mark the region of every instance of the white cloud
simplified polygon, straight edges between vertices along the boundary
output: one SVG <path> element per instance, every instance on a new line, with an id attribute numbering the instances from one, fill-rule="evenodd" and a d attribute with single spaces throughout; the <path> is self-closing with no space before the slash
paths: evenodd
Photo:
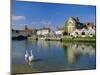
<path id="1" fill-rule="evenodd" d="M 25 20 L 25 16 L 20 16 L 12 15 L 12 20 L 16 21 L 17 20 Z"/>

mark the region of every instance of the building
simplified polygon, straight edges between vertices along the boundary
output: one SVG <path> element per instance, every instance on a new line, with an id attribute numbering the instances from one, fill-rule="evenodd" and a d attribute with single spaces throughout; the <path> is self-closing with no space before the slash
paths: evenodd
<path id="1" fill-rule="evenodd" d="M 16 37 L 19 36 L 19 31 L 14 29 L 10 30 L 12 31 L 12 37 Z"/>
<path id="2" fill-rule="evenodd" d="M 93 37 L 91 36 L 95 35 L 95 30 L 90 28 L 91 29 L 87 29 L 83 28 L 84 29 L 77 29 L 70 34 L 71 36 L 78 37 L 87 37 L 85 36 Z"/>
<path id="3" fill-rule="evenodd" d="M 37 36 L 45 36 L 49 34 L 51 30 L 49 29 L 51 28 L 44 28 L 46 27 L 38 29 L 37 30 Z"/>
<path id="4" fill-rule="evenodd" d="M 20 30 L 16 30 L 12 29 L 12 37 L 25 36 L 31 36 L 34 32 L 34 30 L 30 29 L 26 26 L 24 28 Z"/>
<path id="5" fill-rule="evenodd" d="M 55 31 L 55 35 L 62 35 L 63 31 L 64 33 L 64 28 L 59 28 Z"/>
<path id="6" fill-rule="evenodd" d="M 21 30 L 19 30 L 19 34 L 21 34 L 27 36 L 31 36 L 33 33 L 33 29 L 31 29 L 26 26 Z"/>
<path id="7" fill-rule="evenodd" d="M 72 33 L 76 28 L 77 23 L 76 19 L 75 19 L 72 17 L 70 17 L 67 22 L 68 26 L 68 34 Z"/>
<path id="8" fill-rule="evenodd" d="M 91 36 L 95 35 L 95 29 L 96 31 L 94 24 L 89 22 L 85 23 L 80 23 L 79 20 L 77 21 L 78 20 L 72 17 L 70 17 L 67 22 L 68 26 L 68 33 L 72 36 L 76 37 L 79 36 L 83 37 L 88 36 L 93 37 Z"/>

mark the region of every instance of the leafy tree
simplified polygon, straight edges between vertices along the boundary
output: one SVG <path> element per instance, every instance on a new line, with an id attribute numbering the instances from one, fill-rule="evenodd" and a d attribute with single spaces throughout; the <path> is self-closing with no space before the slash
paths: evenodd
<path id="1" fill-rule="evenodd" d="M 68 33 L 68 25 L 67 21 L 65 21 L 64 26 L 64 31 L 63 35 L 67 35 Z"/>
<path id="2" fill-rule="evenodd" d="M 79 22 L 79 18 L 77 17 L 76 16 L 76 21 Z"/>

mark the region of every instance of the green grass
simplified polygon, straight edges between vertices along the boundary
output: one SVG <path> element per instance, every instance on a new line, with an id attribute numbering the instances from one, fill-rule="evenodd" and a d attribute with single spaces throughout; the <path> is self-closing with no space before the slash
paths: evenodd
<path id="1" fill-rule="evenodd" d="M 94 37 L 80 37 L 76 38 L 62 38 L 62 41 L 71 42 L 90 42 L 88 43 L 92 42 L 96 42 L 96 38 Z"/>

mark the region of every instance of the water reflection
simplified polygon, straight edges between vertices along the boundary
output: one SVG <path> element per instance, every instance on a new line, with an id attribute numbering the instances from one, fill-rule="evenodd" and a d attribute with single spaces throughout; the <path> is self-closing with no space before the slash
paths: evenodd
<path id="1" fill-rule="evenodd" d="M 56 70 L 54 71 L 59 70 L 72 70 L 80 67 L 80 69 L 87 69 L 87 67 L 87 66 L 91 67 L 89 68 L 88 69 L 95 68 L 96 62 L 95 53 L 96 55 L 95 47 L 95 43 L 70 43 L 55 41 L 37 41 L 25 40 L 23 41 L 13 41 L 12 44 L 12 64 L 17 64 L 24 65 L 26 66 L 27 64 L 30 68 L 39 70 L 40 71 L 51 71 Z M 28 53 L 29 53 L 30 56 L 30 50 L 32 50 L 31 54 L 32 56 L 32 52 L 34 54 L 35 58 L 32 62 L 30 62 L 27 60 L 25 60 L 25 54 Z M 83 67 L 86 66 L 85 68 Z M 27 53 L 26 51 L 27 49 Z"/>
<path id="2" fill-rule="evenodd" d="M 47 49 L 51 47 L 52 47 L 52 45 L 57 47 L 58 48 L 63 48 L 65 58 L 69 64 L 74 64 L 76 62 L 78 62 L 76 61 L 80 58 L 80 54 L 81 56 L 84 55 L 91 56 L 95 55 L 95 44 L 93 43 L 89 44 L 91 43 L 67 43 L 56 41 L 44 41 L 40 40 L 42 41 L 37 41 L 37 45 L 41 48 L 43 48 Z"/>
<path id="3" fill-rule="evenodd" d="M 50 42 L 45 42 L 47 41 L 39 40 L 41 41 L 37 41 L 38 46 L 42 48 L 49 48 L 50 46 Z"/>
<path id="4" fill-rule="evenodd" d="M 65 56 L 69 63 L 72 64 L 76 62 L 80 57 L 80 55 L 86 55 L 90 56 L 95 55 L 95 48 L 91 45 L 87 46 L 89 45 L 83 44 L 70 44 L 68 45 L 63 45 L 64 51 Z"/>
<path id="5" fill-rule="evenodd" d="M 66 45 L 62 47 L 64 47 L 64 51 L 65 57 L 68 61 L 68 63 L 72 64 L 79 58 L 79 54 L 76 50 L 76 45 L 68 45 L 66 46 Z"/>

